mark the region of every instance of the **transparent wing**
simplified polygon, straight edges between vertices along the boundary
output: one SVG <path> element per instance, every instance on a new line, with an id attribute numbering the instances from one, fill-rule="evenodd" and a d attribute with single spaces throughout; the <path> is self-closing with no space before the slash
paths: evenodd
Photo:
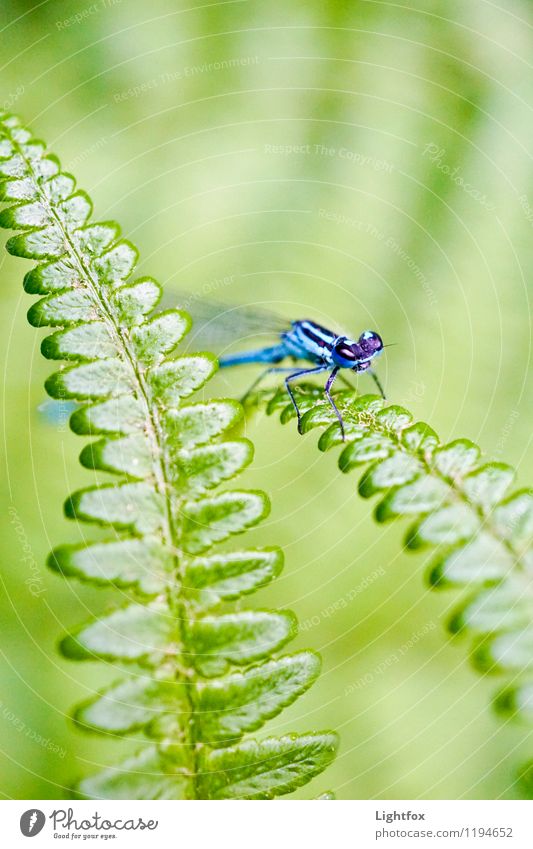
<path id="1" fill-rule="evenodd" d="M 256 340 L 259 345 L 268 342 L 290 327 L 290 321 L 279 316 L 274 312 L 252 304 L 230 304 L 215 301 L 184 292 L 169 293 L 166 299 L 167 303 L 185 310 L 190 314 L 193 320 L 193 327 L 188 337 L 188 349 L 198 349 L 207 348 L 216 352 L 234 342 L 236 346 L 244 344 L 246 348 L 251 341 Z"/>
<path id="2" fill-rule="evenodd" d="M 291 326 L 289 321 L 268 310 L 251 305 L 235 305 L 209 300 L 192 293 L 182 292 L 169 292 L 163 296 L 162 306 L 166 308 L 177 307 L 186 310 L 193 318 L 193 326 L 185 341 L 184 350 L 188 351 L 209 350 L 217 353 L 234 343 L 236 351 L 239 347 L 248 348 L 253 339 L 258 347 L 269 342 Z M 71 413 L 81 405 L 73 401 L 54 400 L 47 398 L 36 408 L 41 422 L 57 427 L 66 427 Z"/>
<path id="3" fill-rule="evenodd" d="M 71 414 L 83 404 L 74 401 L 66 400 L 58 400 L 47 398 L 37 406 L 37 411 L 38 417 L 43 423 L 64 429 L 68 429 L 68 422 Z"/>

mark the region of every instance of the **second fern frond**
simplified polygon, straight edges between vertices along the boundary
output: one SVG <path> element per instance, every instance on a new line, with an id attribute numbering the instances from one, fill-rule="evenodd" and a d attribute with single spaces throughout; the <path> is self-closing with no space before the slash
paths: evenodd
<path id="1" fill-rule="evenodd" d="M 428 581 L 433 588 L 466 588 L 471 591 L 450 616 L 448 627 L 452 633 L 464 632 L 472 635 L 472 661 L 481 673 L 504 673 L 508 683 L 496 693 L 495 706 L 498 711 L 531 722 L 533 718 L 533 601 L 531 578 L 533 567 L 533 489 L 510 491 L 516 474 L 510 465 L 483 460 L 479 447 L 468 439 L 458 439 L 444 445 L 429 424 L 414 422 L 411 413 L 374 395 L 359 396 L 345 389 L 335 394 L 345 422 L 346 444 L 342 440 L 338 423 L 320 388 L 307 384 L 299 387 L 298 404 L 305 413 L 302 420 L 303 432 L 324 427 L 317 446 L 323 451 L 341 447 L 338 466 L 345 473 L 364 468 L 358 487 L 362 497 L 380 496 L 374 514 L 379 523 L 403 516 L 411 520 L 404 543 L 409 550 L 433 547 L 437 550 L 428 571 Z M 281 388 L 273 393 L 263 392 L 248 400 L 250 405 L 265 405 L 269 415 L 279 411 L 283 423 L 294 420 L 294 408 Z"/>

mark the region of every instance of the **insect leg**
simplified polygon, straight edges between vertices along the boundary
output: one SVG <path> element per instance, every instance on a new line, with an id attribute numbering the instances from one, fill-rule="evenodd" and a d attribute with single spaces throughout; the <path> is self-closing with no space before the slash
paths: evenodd
<path id="1" fill-rule="evenodd" d="M 290 382 L 300 377 L 318 373 L 328 369 L 329 365 L 323 364 L 313 368 L 300 370 L 289 375 L 285 380 L 285 384 L 292 403 L 297 414 L 298 428 L 298 432 L 302 435 L 301 424 L 301 414 L 290 386 Z"/>
<path id="2" fill-rule="evenodd" d="M 385 400 L 386 398 L 382 385 L 377 375 L 373 370 L 369 369 L 369 373 L 372 377 L 383 399 Z"/>
<path id="3" fill-rule="evenodd" d="M 343 420 L 341 414 L 336 405 L 331 395 L 330 391 L 332 386 L 339 371 L 338 367 L 335 367 L 329 376 L 325 386 L 325 393 L 327 397 L 329 402 L 333 409 L 336 415 L 339 422 L 340 427 L 342 436 L 342 441 L 345 442 L 345 433 Z"/>
<path id="4" fill-rule="evenodd" d="M 276 373 L 290 371 L 291 373 L 294 369 L 293 365 L 288 367 L 270 367 L 265 370 L 257 377 L 249 388 L 245 393 L 240 400 L 243 405 L 249 396 L 258 385 L 262 382 L 264 378 L 271 374 Z"/>

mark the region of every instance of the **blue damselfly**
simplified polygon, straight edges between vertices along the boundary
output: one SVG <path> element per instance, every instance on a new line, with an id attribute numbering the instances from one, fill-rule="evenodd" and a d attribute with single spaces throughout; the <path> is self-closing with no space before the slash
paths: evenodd
<path id="1" fill-rule="evenodd" d="M 385 347 L 378 332 L 366 330 L 355 340 L 345 333 L 332 331 L 310 319 L 290 321 L 260 306 L 229 305 L 189 295 L 181 300 L 181 305 L 191 313 L 195 322 L 191 335 L 193 349 L 204 344 L 217 352 L 240 340 L 255 340 L 266 337 L 274 337 L 277 342 L 232 354 L 222 353 L 218 360 L 221 368 L 250 364 L 262 364 L 267 365 L 244 395 L 243 402 L 269 374 L 286 373 L 285 385 L 297 416 L 299 433 L 301 433 L 301 415 L 291 384 L 295 380 L 324 372 L 329 372 L 324 392 L 338 420 L 344 440 L 344 426 L 342 417 L 331 394 L 332 385 L 338 375 L 343 379 L 344 370 L 369 373 L 375 382 L 381 395 L 385 397 L 380 381 L 372 368 L 373 361 Z M 281 366 L 282 360 L 292 360 L 293 366 Z"/>
<path id="2" fill-rule="evenodd" d="M 385 397 L 381 383 L 372 368 L 373 361 L 382 351 L 384 347 L 381 337 L 374 331 L 366 330 L 355 340 L 343 334 L 332 331 L 309 319 L 291 321 L 285 329 L 279 332 L 276 344 L 238 353 L 219 357 L 220 368 L 249 364 L 267 364 L 267 368 L 263 370 L 247 392 L 245 398 L 269 375 L 277 373 L 287 373 L 284 382 L 297 416 L 298 430 L 302 434 L 301 415 L 291 384 L 295 380 L 325 372 L 329 373 L 324 389 L 325 394 L 337 417 L 344 441 L 344 423 L 340 412 L 331 393 L 332 386 L 338 374 L 344 369 L 358 373 L 367 372 L 373 377 L 381 395 Z M 278 366 L 281 362 L 288 359 L 293 361 L 293 366 Z M 298 360 L 307 363 L 307 367 L 297 367 Z"/>
<path id="3" fill-rule="evenodd" d="M 266 335 L 276 337 L 276 343 L 232 354 L 222 354 L 219 358 L 220 368 L 251 364 L 263 364 L 267 367 L 261 372 L 243 397 L 243 402 L 268 375 L 283 373 L 285 386 L 296 413 L 299 433 L 302 433 L 301 413 L 291 385 L 296 380 L 328 371 L 324 393 L 338 420 L 343 440 L 345 435 L 343 418 L 330 391 L 337 376 L 347 370 L 357 373 L 367 372 L 374 380 L 381 395 L 385 397 L 381 383 L 372 368 L 373 361 L 385 348 L 379 333 L 369 330 L 364 330 L 356 340 L 343 333 L 330 330 L 310 319 L 288 321 L 262 308 L 235 306 L 204 300 L 193 295 L 178 297 L 178 306 L 190 312 L 195 322 L 190 337 L 190 347 L 197 349 L 200 344 L 216 351 L 239 339 L 260 338 Z M 51 423 L 57 424 L 67 415 L 80 405 L 74 402 L 46 401 L 38 410 Z M 292 366 L 279 365 L 285 360 L 292 360 Z"/>

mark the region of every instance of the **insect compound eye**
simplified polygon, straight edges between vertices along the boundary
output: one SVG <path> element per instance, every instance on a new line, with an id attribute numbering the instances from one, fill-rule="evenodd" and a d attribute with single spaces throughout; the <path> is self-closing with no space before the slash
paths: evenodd
<path id="1" fill-rule="evenodd" d="M 367 356 L 373 354 L 380 352 L 383 348 L 383 343 L 381 337 L 376 333 L 372 331 L 364 331 L 359 338 L 359 344 Z"/>
<path id="2" fill-rule="evenodd" d="M 335 346 L 335 354 L 340 358 L 347 361 L 354 361 L 358 358 L 359 354 L 357 347 L 353 344 L 349 344 L 347 340 L 340 340 Z"/>

